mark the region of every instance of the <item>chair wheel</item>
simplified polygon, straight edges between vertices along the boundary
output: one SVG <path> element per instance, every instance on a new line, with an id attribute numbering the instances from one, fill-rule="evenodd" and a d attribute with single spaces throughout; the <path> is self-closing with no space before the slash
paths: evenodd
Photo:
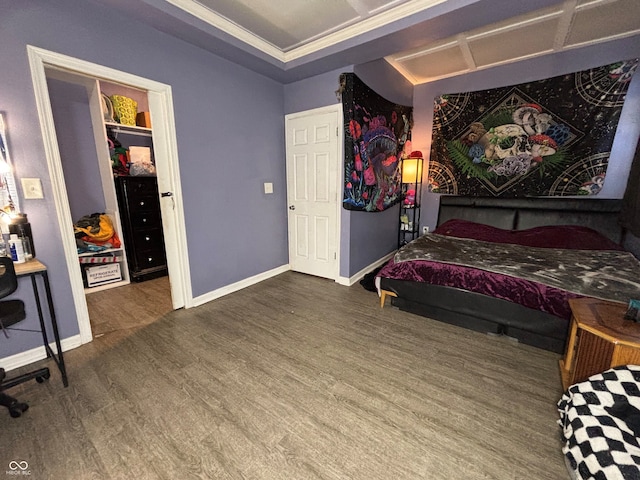
<path id="1" fill-rule="evenodd" d="M 20 417 L 21 416 L 23 412 L 27 411 L 29 407 L 26 403 L 16 402 L 14 403 L 8 407 L 9 411 L 11 417 L 16 418 Z"/>
<path id="2" fill-rule="evenodd" d="M 48 371 L 47 373 L 41 376 L 36 377 L 36 380 L 38 383 L 42 383 L 46 380 L 50 378 L 50 374 Z"/>

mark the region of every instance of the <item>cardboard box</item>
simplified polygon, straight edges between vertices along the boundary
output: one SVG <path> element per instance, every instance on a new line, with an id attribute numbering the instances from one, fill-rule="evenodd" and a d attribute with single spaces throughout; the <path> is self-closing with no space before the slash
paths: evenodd
<path id="1" fill-rule="evenodd" d="M 136 146 L 129 146 L 129 152 L 130 156 L 129 157 L 130 163 L 145 163 L 152 164 L 151 157 L 151 151 L 150 147 Z"/>
<path id="2" fill-rule="evenodd" d="M 85 274 L 87 287 L 93 287 L 122 280 L 120 265 L 119 263 L 112 263 L 112 264 L 93 266 L 89 266 L 85 267 Z"/>
<path id="3" fill-rule="evenodd" d="M 136 119 L 136 124 L 139 126 L 147 128 L 151 128 L 150 113 L 148 112 L 141 112 L 137 114 Z"/>

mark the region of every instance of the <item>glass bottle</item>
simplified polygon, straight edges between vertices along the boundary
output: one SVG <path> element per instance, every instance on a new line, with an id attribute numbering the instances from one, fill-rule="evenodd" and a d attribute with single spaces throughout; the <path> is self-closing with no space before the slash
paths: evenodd
<path id="1" fill-rule="evenodd" d="M 22 225 L 18 225 L 19 233 L 18 239 L 22 242 L 22 246 L 24 253 L 24 257 L 25 261 L 30 261 L 33 257 L 33 253 L 31 244 L 30 239 L 26 234 L 24 229 Z"/>

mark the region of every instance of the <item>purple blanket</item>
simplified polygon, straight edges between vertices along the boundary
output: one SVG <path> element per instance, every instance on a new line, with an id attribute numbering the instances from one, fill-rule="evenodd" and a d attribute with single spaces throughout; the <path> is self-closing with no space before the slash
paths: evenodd
<path id="1" fill-rule="evenodd" d="M 545 312 L 568 320 L 571 316 L 568 300 L 582 295 L 516 277 L 494 273 L 481 269 L 431 261 L 417 260 L 395 263 L 392 258 L 379 273 L 380 277 L 394 279 L 413 281 L 458 288 L 502 299 Z M 583 227 L 568 226 L 550 227 L 537 227 L 532 229 L 512 232 L 461 220 L 450 220 L 439 227 L 433 233 L 466 238 L 528 246 L 588 250 L 623 250 L 622 248 L 593 230 Z"/>

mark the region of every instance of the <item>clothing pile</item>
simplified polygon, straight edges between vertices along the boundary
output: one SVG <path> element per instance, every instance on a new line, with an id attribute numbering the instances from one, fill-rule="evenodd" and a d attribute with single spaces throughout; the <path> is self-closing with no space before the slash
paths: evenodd
<path id="1" fill-rule="evenodd" d="M 107 133 L 110 156 L 112 163 L 113 174 L 117 176 L 122 175 L 129 175 L 129 153 L 111 132 Z"/>
<path id="2" fill-rule="evenodd" d="M 82 216 L 74 225 L 74 230 L 78 249 L 78 253 L 93 252 L 99 252 L 111 248 L 120 248 L 121 242 L 116 233 L 111 220 L 109 216 L 103 213 L 92 213 L 94 214 Z"/>

